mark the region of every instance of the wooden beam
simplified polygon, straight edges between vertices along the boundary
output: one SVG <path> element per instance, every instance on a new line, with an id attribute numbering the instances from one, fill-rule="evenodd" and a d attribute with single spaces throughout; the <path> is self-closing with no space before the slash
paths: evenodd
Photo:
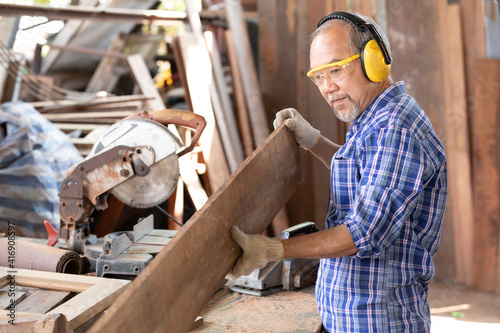
<path id="1" fill-rule="evenodd" d="M 241 141 L 233 111 L 233 107 L 229 97 L 229 94 L 223 73 L 222 64 L 217 45 L 214 39 L 212 32 L 208 31 L 204 33 L 204 39 L 212 67 L 212 79 L 210 85 L 210 90 L 218 127 L 222 137 L 230 171 L 234 172 L 244 160 L 244 156 Z M 218 101 L 217 104 L 213 102 Z"/>
<path id="2" fill-rule="evenodd" d="M 473 154 L 474 220 L 474 252 L 473 285 L 475 289 L 500 293 L 500 255 L 499 251 L 500 237 L 500 152 L 499 148 L 500 140 L 498 129 L 500 125 L 500 60 L 494 59 L 476 61 L 475 69 L 474 120 L 472 128 Z"/>
<path id="3" fill-rule="evenodd" d="M 159 93 L 158 89 L 154 83 L 150 73 L 143 58 L 141 54 L 135 54 L 133 55 L 127 56 L 127 63 L 131 71 L 134 81 L 139 88 L 142 94 L 153 97 L 153 99 L 149 101 L 150 109 L 148 109 L 154 111 L 166 109 L 163 99 Z"/>
<path id="4" fill-rule="evenodd" d="M 111 92 L 115 86 L 119 79 L 119 74 L 114 70 L 114 66 L 119 63 L 119 59 L 115 57 L 103 57 L 99 63 L 90 80 L 86 87 L 85 92 L 90 93 L 94 93 L 100 91 L 104 91 Z M 106 53 L 115 54 L 122 54 L 127 44 L 123 34 L 118 34 L 108 47 Z"/>
<path id="5" fill-rule="evenodd" d="M 438 0 L 438 11 L 441 53 L 442 87 L 444 102 L 444 133 L 441 137 L 446 150 L 448 166 L 448 184 L 449 192 L 448 203 L 452 222 L 455 271 L 457 281 L 468 286 L 472 286 L 473 246 L 473 214 L 471 169 L 469 143 L 469 119 L 466 106 L 466 89 L 465 68 L 460 15 L 460 4 L 448 5 L 446 0 Z"/>
<path id="6" fill-rule="evenodd" d="M 67 99 L 63 100 L 41 101 L 29 103 L 35 108 L 39 109 L 48 109 L 60 107 L 84 106 L 86 107 L 104 104 L 123 103 L 137 101 L 145 101 L 152 98 L 144 95 L 128 95 L 126 96 L 118 96 L 100 97 L 90 98 L 78 100 Z"/>
<path id="7" fill-rule="evenodd" d="M 233 93 L 236 107 L 238 123 L 242 139 L 242 143 L 245 156 L 246 157 L 250 156 L 254 149 L 254 147 L 251 129 L 243 88 L 240 70 L 237 63 L 237 57 L 234 45 L 234 39 L 230 30 L 225 31 L 225 38 L 227 49 L 227 57 L 228 55 L 231 70 L 233 87 Z"/>
<path id="8" fill-rule="evenodd" d="M 16 311 L 23 312 L 36 313 L 43 314 L 47 312 L 60 305 L 72 297 L 72 293 L 67 291 L 59 291 L 51 290 L 39 289 L 32 294 L 16 306 Z"/>
<path id="9" fill-rule="evenodd" d="M 112 22 L 134 22 L 140 24 L 148 24 L 155 23 L 181 25 L 186 19 L 186 13 L 179 11 L 143 10 L 119 8 L 106 8 L 102 9 L 77 6 L 54 7 L 39 5 L 0 4 L 0 11 L 3 16 L 12 16 L 16 17 L 27 16 L 41 16 L 53 20 L 83 19 L 88 20 Z"/>
<path id="10" fill-rule="evenodd" d="M 240 250 L 230 236 L 230 226 L 237 225 L 247 233 L 262 233 L 291 195 L 298 187 L 302 179 L 302 175 L 299 150 L 296 141 L 283 125 L 275 131 L 270 136 L 210 198 L 208 202 L 199 210 L 192 217 L 173 239 L 134 281 L 131 286 L 110 308 L 88 332 L 92 333 L 104 331 L 109 333 L 114 332 L 129 331 L 168 332 L 172 333 L 188 331 L 206 303 L 221 284 L 238 257 Z M 134 304 L 142 306 L 130 306 Z"/>
<path id="11" fill-rule="evenodd" d="M 73 333 L 73 330 L 70 326 L 66 317 L 62 314 L 41 315 L 34 315 L 36 316 L 29 315 L 25 317 L 21 316 L 15 321 L 15 325 L 12 325 L 6 322 L 0 324 L 0 332 L 21 333 L 31 332 L 44 333 Z"/>
<path id="12" fill-rule="evenodd" d="M 229 36 L 234 38 L 234 46 L 237 56 L 238 66 L 239 66 L 248 110 L 255 144 L 257 146 L 261 145 L 270 132 L 269 128 L 270 124 L 267 119 L 263 101 L 262 95 L 257 76 L 254 59 L 253 58 L 245 20 L 243 13 L 241 2 L 238 0 L 225 0 L 226 16 L 229 27 L 232 32 Z"/>
<path id="13" fill-rule="evenodd" d="M 203 150 L 203 154 L 207 167 L 210 188 L 214 191 L 225 181 L 229 178 L 230 172 L 221 137 L 216 121 L 209 89 L 212 75 L 210 60 L 206 50 L 202 50 L 193 33 L 187 33 L 180 36 L 176 36 L 174 40 L 179 49 L 175 54 L 180 56 L 184 65 L 182 68 L 183 72 L 181 76 L 185 77 L 192 109 L 196 113 L 201 115 L 206 119 L 207 124 L 200 139 L 200 144 Z"/>

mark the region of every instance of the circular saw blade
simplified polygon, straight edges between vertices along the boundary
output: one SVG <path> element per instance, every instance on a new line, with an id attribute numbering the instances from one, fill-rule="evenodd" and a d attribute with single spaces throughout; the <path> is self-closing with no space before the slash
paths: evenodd
<path id="1" fill-rule="evenodd" d="M 150 167 L 150 171 L 148 175 L 144 177 L 135 176 L 130 178 L 111 189 L 112 194 L 119 200 L 129 206 L 139 208 L 149 208 L 164 202 L 172 193 L 176 187 L 179 177 L 179 167 L 178 156 L 175 154 L 171 154 Z"/>

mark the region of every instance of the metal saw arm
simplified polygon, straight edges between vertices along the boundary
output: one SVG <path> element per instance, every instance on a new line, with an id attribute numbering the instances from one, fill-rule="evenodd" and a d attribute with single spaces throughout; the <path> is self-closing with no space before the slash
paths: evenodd
<path id="1" fill-rule="evenodd" d="M 59 234 L 59 243 L 65 244 L 66 248 L 81 252 L 89 233 L 88 229 L 89 218 L 94 209 L 102 210 L 107 208 L 107 199 L 109 190 L 126 204 L 138 207 L 148 207 L 156 204 L 160 201 L 166 200 L 177 184 L 178 172 L 177 158 L 193 150 L 199 139 L 206 124 L 205 118 L 189 111 L 167 109 L 153 112 L 142 111 L 126 118 L 110 127 L 98 140 L 94 146 L 90 155 L 83 161 L 67 171 L 68 175 L 61 184 L 59 209 L 61 220 Z M 165 126 L 170 124 L 189 128 L 195 131 L 191 144 L 183 148 L 182 143 Z M 152 184 L 163 184 L 163 186 L 156 186 Z M 144 201 L 135 201 L 136 198 Z"/>
<path id="2" fill-rule="evenodd" d="M 206 119 L 200 115 L 193 113 L 195 112 L 173 109 L 166 109 L 162 110 L 149 112 L 147 111 L 142 111 L 137 114 L 130 116 L 124 119 L 133 119 L 140 118 L 153 120 L 164 125 L 173 124 L 193 129 L 195 133 L 190 145 L 177 153 L 178 157 L 179 157 L 193 150 L 201 135 L 206 125 Z"/>

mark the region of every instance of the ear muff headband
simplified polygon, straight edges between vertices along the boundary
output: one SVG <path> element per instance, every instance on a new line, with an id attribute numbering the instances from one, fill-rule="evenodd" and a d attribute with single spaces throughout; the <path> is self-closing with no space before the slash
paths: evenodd
<path id="1" fill-rule="evenodd" d="M 384 43 L 380 33 L 374 25 L 367 23 L 357 15 L 342 11 L 336 11 L 322 18 L 318 23 L 317 27 L 319 27 L 331 19 L 341 19 L 353 25 L 359 32 L 364 32 L 368 29 L 374 38 L 364 44 L 361 50 L 361 59 L 363 71 L 366 77 L 371 81 L 376 82 L 380 82 L 386 79 L 390 74 L 392 59 L 385 44 Z"/>

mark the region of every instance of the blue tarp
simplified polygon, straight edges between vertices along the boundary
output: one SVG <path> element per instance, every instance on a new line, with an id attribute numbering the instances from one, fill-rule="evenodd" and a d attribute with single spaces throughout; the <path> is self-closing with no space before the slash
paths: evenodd
<path id="1" fill-rule="evenodd" d="M 58 195 L 61 183 L 65 176 L 65 170 L 84 159 L 66 135 L 29 104 L 19 102 L 2 104 L 0 108 L 0 232 L 7 232 L 7 221 L 15 222 L 16 228 L 16 235 L 20 236 L 46 238 L 46 234 L 43 221 L 47 220 L 57 229 L 60 221 L 58 210 L 59 199 Z"/>

